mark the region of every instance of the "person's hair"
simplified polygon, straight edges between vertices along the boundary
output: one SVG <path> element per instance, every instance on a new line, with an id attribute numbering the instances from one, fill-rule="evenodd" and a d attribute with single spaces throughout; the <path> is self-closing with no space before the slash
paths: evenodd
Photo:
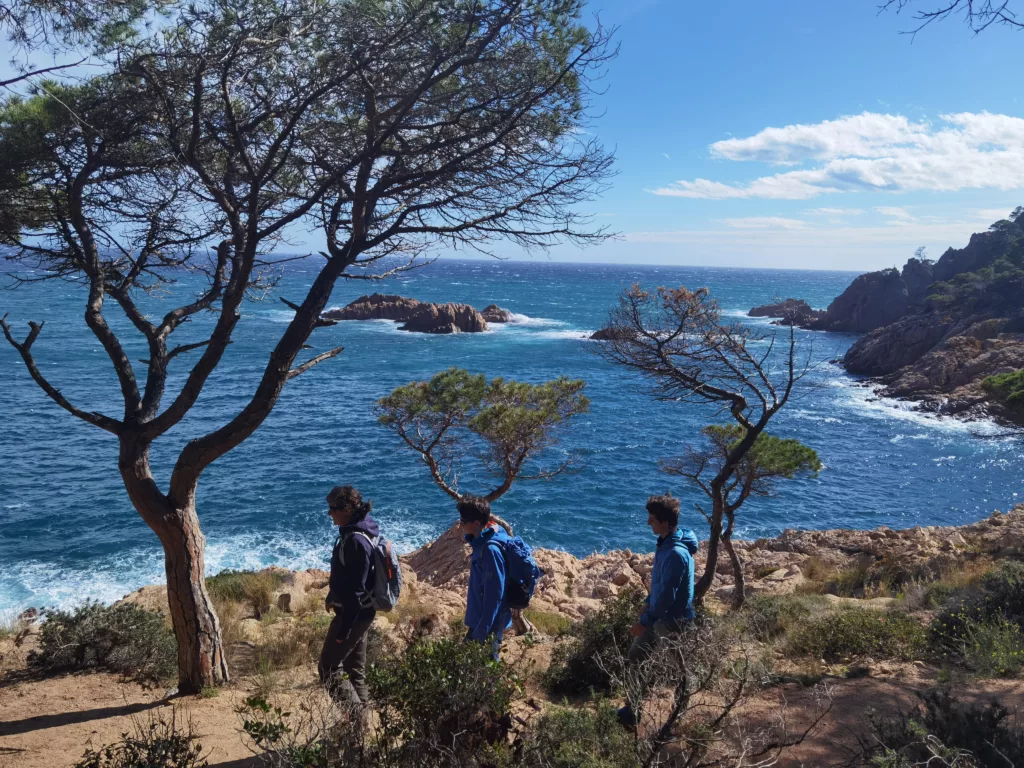
<path id="1" fill-rule="evenodd" d="M 483 497 L 467 495 L 457 502 L 457 509 L 461 519 L 468 522 L 474 522 L 478 521 L 485 525 L 490 521 L 491 517 L 490 503 Z"/>
<path id="2" fill-rule="evenodd" d="M 357 522 L 365 518 L 372 508 L 372 502 L 363 500 L 359 491 L 350 485 L 334 487 L 327 495 L 326 499 L 330 507 L 342 508 L 349 507 L 353 510 L 351 522 Z"/>
<path id="3" fill-rule="evenodd" d="M 668 522 L 674 527 L 678 526 L 680 506 L 679 500 L 669 494 L 650 496 L 646 504 L 646 510 L 661 522 L 664 523 Z"/>

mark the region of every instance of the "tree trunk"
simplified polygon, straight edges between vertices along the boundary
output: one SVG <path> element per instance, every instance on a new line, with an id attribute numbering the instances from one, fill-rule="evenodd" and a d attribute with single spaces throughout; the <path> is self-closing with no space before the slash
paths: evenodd
<path id="1" fill-rule="evenodd" d="M 200 692 L 203 687 L 220 685 L 230 680 L 218 620 L 205 586 L 205 539 L 200 528 L 195 506 L 195 485 L 185 492 L 183 501 L 176 503 L 160 491 L 152 477 L 149 465 L 149 444 L 124 434 L 121 439 L 119 467 L 126 489 L 135 509 L 160 539 L 164 550 L 168 604 L 178 652 L 178 691 L 183 694 Z"/>
<path id="2" fill-rule="evenodd" d="M 734 519 L 729 514 L 728 528 L 722 536 L 722 544 L 730 559 L 734 576 L 734 589 L 732 601 L 732 608 L 737 611 L 742 607 L 745 600 L 745 580 L 742 560 L 734 547 L 731 539 L 734 528 Z"/>
<path id="3" fill-rule="evenodd" d="M 172 623 L 178 646 L 178 693 L 198 693 L 202 688 L 221 685 L 230 679 L 217 616 L 205 586 L 205 538 L 200 529 L 194 503 L 190 500 L 167 524 L 159 534 L 164 547 L 168 598 Z"/>
<path id="4" fill-rule="evenodd" d="M 724 500 L 721 496 L 721 492 L 717 491 L 713 499 L 713 506 L 712 510 L 708 551 L 704 572 L 694 588 L 694 604 L 700 604 L 712 585 L 717 565 L 719 543 L 721 539 L 723 527 L 722 522 L 724 506 Z"/>

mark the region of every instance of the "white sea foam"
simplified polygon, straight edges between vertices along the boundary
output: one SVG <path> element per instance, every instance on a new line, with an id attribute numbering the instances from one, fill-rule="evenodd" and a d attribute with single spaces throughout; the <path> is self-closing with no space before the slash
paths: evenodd
<path id="1" fill-rule="evenodd" d="M 15 615 L 28 606 L 68 608 L 80 604 L 87 598 L 109 604 L 144 585 L 165 583 L 163 553 L 155 543 L 110 556 L 98 558 L 80 567 L 36 560 L 25 561 L 6 566 L 0 578 L 0 617 Z M 226 570 L 258 570 L 273 565 L 295 570 L 328 567 L 334 532 L 329 528 L 319 532 L 289 534 L 281 532 L 227 536 L 210 535 L 205 554 L 206 574 L 211 575 Z M 393 539 L 396 549 L 403 554 L 423 545 L 440 533 L 433 525 L 408 522 L 407 516 L 397 513 L 382 515 L 381 523 L 384 533 Z"/>
<path id="2" fill-rule="evenodd" d="M 533 317 L 523 314 L 512 312 L 510 323 L 515 325 L 536 326 L 562 326 L 566 324 L 562 321 L 548 318 L 539 318 Z"/>
<path id="3" fill-rule="evenodd" d="M 966 421 L 916 410 L 914 403 L 879 397 L 873 391 L 872 387 L 857 385 L 849 378 L 829 380 L 828 385 L 839 389 L 838 404 L 855 410 L 860 414 L 872 418 L 890 421 L 896 420 L 908 422 L 930 430 L 969 435 L 976 437 L 1016 439 L 1020 437 L 1019 431 L 1008 429 L 991 420 Z"/>

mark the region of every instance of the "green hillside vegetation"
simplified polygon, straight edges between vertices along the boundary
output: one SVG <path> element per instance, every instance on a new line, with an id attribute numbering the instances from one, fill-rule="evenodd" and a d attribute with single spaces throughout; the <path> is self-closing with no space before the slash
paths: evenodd
<path id="1" fill-rule="evenodd" d="M 1008 237 L 1006 252 L 992 263 L 975 271 L 961 273 L 949 280 L 932 284 L 926 304 L 929 309 L 948 310 L 954 309 L 969 312 L 988 310 L 1013 309 L 1019 307 L 1024 290 L 1024 220 L 1019 208 L 1012 215 L 1014 219 L 1001 220 L 990 227 L 991 231 L 1004 233 Z"/>

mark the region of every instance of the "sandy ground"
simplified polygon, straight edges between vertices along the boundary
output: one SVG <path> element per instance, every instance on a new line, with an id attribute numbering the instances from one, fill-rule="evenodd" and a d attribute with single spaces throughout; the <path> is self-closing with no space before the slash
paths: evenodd
<path id="1" fill-rule="evenodd" d="M 144 724 L 152 713 L 170 718 L 172 707 L 177 709 L 177 718 L 190 720 L 208 757 L 210 765 L 219 768 L 240 768 L 257 764 L 240 738 L 235 708 L 244 697 L 241 691 L 224 690 L 215 698 L 188 697 L 169 701 L 163 698 L 164 691 L 148 691 L 135 684 L 121 683 L 116 676 L 104 672 L 66 676 L 39 681 L 24 681 L 5 684 L 0 690 L 0 768 L 62 768 L 75 765 L 87 747 L 97 748 L 117 740 L 123 732 L 132 732 L 134 720 Z"/>

